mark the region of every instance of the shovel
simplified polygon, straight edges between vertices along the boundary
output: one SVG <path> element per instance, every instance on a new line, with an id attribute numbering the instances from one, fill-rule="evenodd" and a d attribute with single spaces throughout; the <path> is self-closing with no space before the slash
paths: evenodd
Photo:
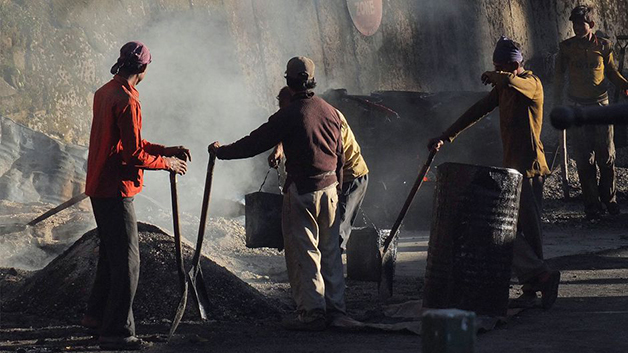
<path id="1" fill-rule="evenodd" d="M 426 175 L 437 152 L 434 148 L 430 153 L 418 176 L 394 224 L 388 236 L 385 240 L 382 247 L 381 257 L 382 261 L 380 275 L 380 279 L 378 286 L 379 295 L 381 299 L 387 299 L 392 296 L 395 265 L 394 251 L 390 246 L 398 235 L 400 227 L 407 212 L 417 192 L 421 186 Z"/>
<path id="2" fill-rule="evenodd" d="M 57 206 L 49 210 L 32 220 L 26 224 L 9 224 L 0 226 L 0 235 L 3 235 L 16 232 L 23 231 L 29 227 L 33 226 L 46 219 L 74 205 L 88 197 L 85 193 L 80 193 L 82 194 L 77 195 Z"/>
<path id="3" fill-rule="evenodd" d="M 173 223 L 177 268 L 181 292 L 181 296 L 168 336 L 168 341 L 171 339 L 179 324 L 184 314 L 187 302 L 188 290 L 188 285 L 186 277 L 184 263 L 182 255 L 182 247 L 179 220 L 177 185 L 176 187 L 177 179 L 176 173 L 172 172 L 170 173 L 171 195 L 172 203 Z"/>
<path id="4" fill-rule="evenodd" d="M 209 306 L 209 301 L 200 263 L 200 259 L 206 224 L 212 183 L 216 155 L 210 151 L 205 185 L 197 242 L 193 259 L 193 263 L 192 267 L 188 273 L 188 278 L 192 287 L 192 292 L 198 307 L 200 315 L 202 320 L 207 320 L 207 309 Z"/>

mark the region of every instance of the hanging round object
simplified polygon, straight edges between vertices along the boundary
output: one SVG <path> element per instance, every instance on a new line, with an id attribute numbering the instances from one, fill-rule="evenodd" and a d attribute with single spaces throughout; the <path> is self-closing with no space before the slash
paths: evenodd
<path id="1" fill-rule="evenodd" d="M 382 0 L 347 0 L 347 5 L 352 21 L 359 32 L 366 36 L 370 36 L 376 33 L 381 23 L 383 10 Z"/>

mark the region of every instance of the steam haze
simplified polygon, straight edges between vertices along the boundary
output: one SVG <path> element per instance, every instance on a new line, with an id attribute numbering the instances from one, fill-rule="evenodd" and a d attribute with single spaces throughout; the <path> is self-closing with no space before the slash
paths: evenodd
<path id="1" fill-rule="evenodd" d="M 158 21 L 136 36 L 151 49 L 153 61 L 149 66 L 145 80 L 137 87 L 141 97 L 143 117 L 143 137 L 152 142 L 168 145 L 184 145 L 191 149 L 193 159 L 185 176 L 179 178 L 180 202 L 182 210 L 196 213 L 200 207 L 208 157 L 207 146 L 214 141 L 219 141 L 223 144 L 231 143 L 247 134 L 265 121 L 276 109 L 275 99 L 269 99 L 265 107 L 255 103 L 234 54 L 227 27 L 192 14 L 182 14 L 174 18 Z M 256 191 L 264 178 L 266 153 L 256 158 L 231 161 L 217 161 L 212 189 L 212 200 L 221 199 L 239 200 L 245 193 Z M 167 174 L 163 172 L 146 172 L 144 194 L 159 202 L 169 209 L 169 187 Z M 260 91 L 267 91 L 267 96 L 274 97 L 279 88 L 257 87 Z M 285 62 L 278 62 L 277 67 L 284 68 Z"/>

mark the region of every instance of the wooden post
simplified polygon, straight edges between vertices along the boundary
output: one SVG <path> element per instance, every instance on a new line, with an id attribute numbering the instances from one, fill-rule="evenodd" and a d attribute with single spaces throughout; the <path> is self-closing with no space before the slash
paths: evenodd
<path id="1" fill-rule="evenodd" d="M 561 171 L 562 187 L 565 199 L 570 199 L 569 188 L 568 161 L 567 145 L 566 140 L 566 130 L 563 130 L 558 133 L 560 133 L 560 142 L 559 140 L 560 145 L 561 155 Z"/>

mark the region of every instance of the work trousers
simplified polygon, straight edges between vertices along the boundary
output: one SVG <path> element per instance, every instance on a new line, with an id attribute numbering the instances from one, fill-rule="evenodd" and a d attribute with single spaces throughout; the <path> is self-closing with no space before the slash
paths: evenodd
<path id="1" fill-rule="evenodd" d="M 342 190 L 339 195 L 337 216 L 338 220 L 340 237 L 341 248 L 346 250 L 346 245 L 351 233 L 352 227 L 365 196 L 368 184 L 368 174 L 367 174 L 350 181 L 343 183 Z"/>
<path id="2" fill-rule="evenodd" d="M 334 226 L 338 197 L 335 185 L 313 192 L 299 195 L 293 183 L 284 194 L 282 214 L 282 229 L 284 238 L 285 256 L 292 294 L 297 306 L 297 311 L 301 312 L 304 318 L 316 318 L 322 315 L 337 313 L 345 313 L 344 289 L 345 285 L 339 242 L 338 226 Z"/>
<path id="3" fill-rule="evenodd" d="M 97 225 L 98 234 L 100 241 L 98 262 L 96 276 L 88 303 L 88 309 L 87 314 L 101 321 L 100 336 L 126 337 L 135 335 L 135 327 L 132 306 L 139 279 L 140 260 L 137 222 L 133 204 L 133 198 L 92 198 L 91 201 Z"/>
<path id="4" fill-rule="evenodd" d="M 571 136 L 574 154 L 583 195 L 585 212 L 590 213 L 603 211 L 602 204 L 608 205 L 616 202 L 616 186 L 615 163 L 616 153 L 614 143 L 614 127 L 611 125 L 603 125 L 599 126 L 583 126 L 571 128 L 569 132 Z M 597 178 L 596 164 L 600 172 L 599 185 Z M 598 105 L 603 106 L 608 105 L 608 99 Z"/>
<path id="5" fill-rule="evenodd" d="M 533 281 L 541 274 L 549 270 L 548 266 L 543 259 L 543 243 L 541 218 L 542 208 L 542 199 L 544 178 L 540 176 L 529 178 L 523 178 L 516 238 L 514 242 L 513 265 L 514 274 L 518 277 L 520 283 L 524 284 Z"/>

